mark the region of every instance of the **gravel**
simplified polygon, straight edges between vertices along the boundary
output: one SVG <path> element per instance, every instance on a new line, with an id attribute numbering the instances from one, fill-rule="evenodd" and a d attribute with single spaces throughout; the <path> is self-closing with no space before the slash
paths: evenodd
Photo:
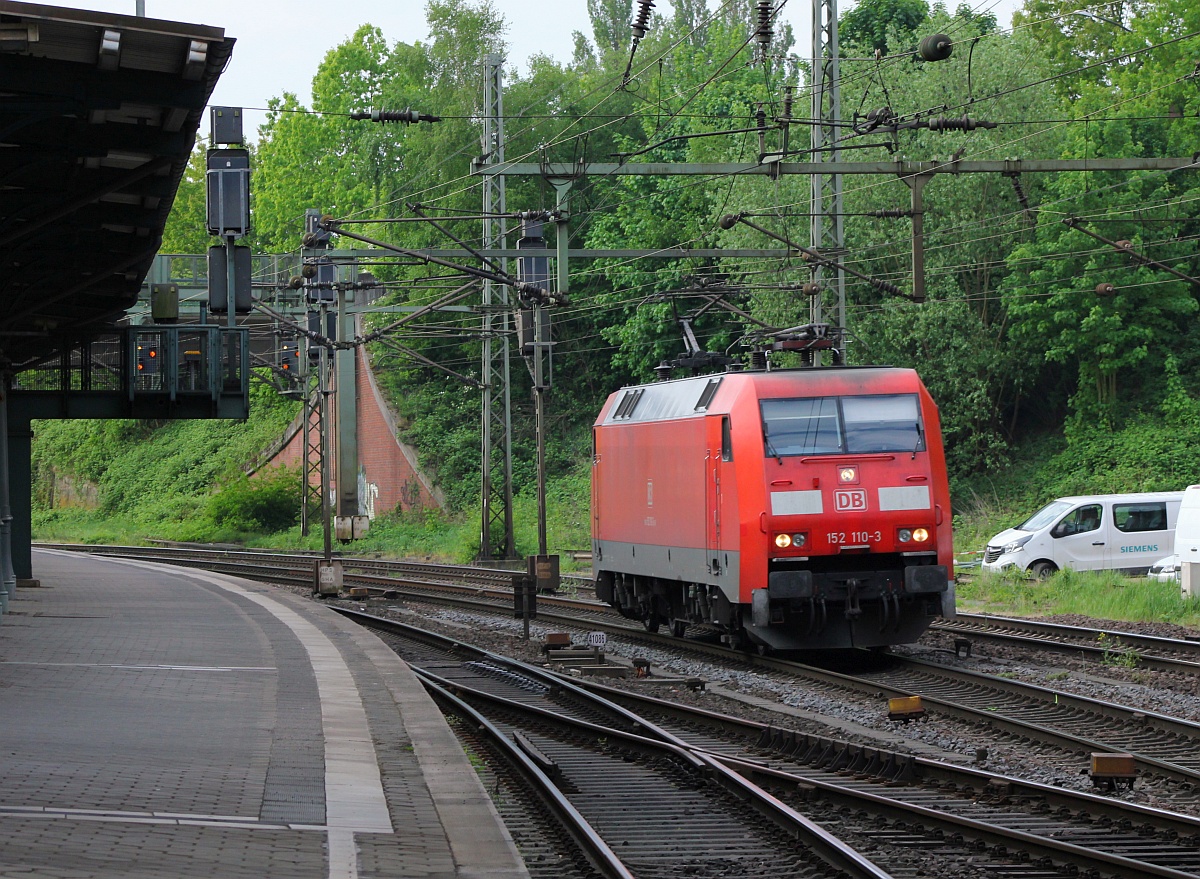
<path id="1" fill-rule="evenodd" d="M 1090 755 L 1020 740 L 989 728 L 931 714 L 914 723 L 888 720 L 886 699 L 798 681 L 785 674 L 756 670 L 743 665 L 705 660 L 626 641 L 609 633 L 605 650 L 607 657 L 630 664 L 634 658 L 650 660 L 650 679 L 604 679 L 604 684 L 646 692 L 649 685 L 654 695 L 794 730 L 982 768 L 995 773 L 1076 790 L 1094 791 L 1088 772 Z M 931 634 L 920 644 L 895 650 L 1095 698 L 1200 722 L 1200 679 L 1078 662 L 1060 653 L 1038 652 L 976 643 L 974 657 L 958 659 Z M 373 600 L 341 602 L 349 606 L 460 638 L 465 642 L 538 665 L 545 661 L 540 648 L 549 632 L 566 630 L 530 623 L 530 641 L 523 641 L 521 620 L 410 602 Z M 1164 779 L 1142 778 L 1133 790 L 1123 789 L 1111 795 L 1122 800 L 1200 816 L 1200 796 Z M 1156 625 L 1144 626 L 1146 632 L 1176 638 L 1183 629 Z M 1073 617 L 1054 620 L 1074 625 L 1105 626 L 1105 622 Z M 694 692 L 686 682 L 693 677 L 707 682 L 704 690 Z M 586 642 L 586 628 L 570 631 L 576 643 Z M 1131 631 L 1133 624 L 1111 624 Z"/>

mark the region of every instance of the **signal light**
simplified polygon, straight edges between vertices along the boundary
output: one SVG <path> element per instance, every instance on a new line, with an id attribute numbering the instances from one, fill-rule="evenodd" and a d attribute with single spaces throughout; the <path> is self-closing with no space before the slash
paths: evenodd
<path id="1" fill-rule="evenodd" d="M 805 547 L 807 543 L 807 533 L 780 533 L 775 536 L 774 541 L 776 546 L 781 549 L 793 548 L 797 549 Z"/>
<path id="2" fill-rule="evenodd" d="M 153 374 L 157 372 L 159 365 L 157 359 L 158 354 L 157 345 L 142 344 L 138 344 L 137 349 L 136 368 L 139 373 Z"/>

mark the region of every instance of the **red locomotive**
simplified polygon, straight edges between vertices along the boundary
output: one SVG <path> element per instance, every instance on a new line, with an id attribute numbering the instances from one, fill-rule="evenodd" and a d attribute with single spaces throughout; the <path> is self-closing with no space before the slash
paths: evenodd
<path id="1" fill-rule="evenodd" d="M 726 373 L 627 387 L 609 397 L 594 426 L 593 485 L 593 571 L 598 596 L 653 631 L 665 623 L 681 636 L 690 622 L 720 627 L 730 644 L 780 650 L 882 646 L 916 641 L 934 616 L 954 614 L 949 492 L 937 408 L 914 370 L 883 367 L 836 367 Z"/>

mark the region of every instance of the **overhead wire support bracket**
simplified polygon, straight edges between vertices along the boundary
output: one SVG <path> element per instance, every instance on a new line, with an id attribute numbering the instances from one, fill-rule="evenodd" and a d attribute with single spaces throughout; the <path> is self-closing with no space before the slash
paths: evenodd
<path id="1" fill-rule="evenodd" d="M 393 244 L 348 231 L 336 219 L 329 217 L 322 217 L 320 227 L 329 231 L 367 244 L 427 263 L 449 268 L 470 276 L 499 283 L 515 290 L 521 298 L 526 298 L 535 302 L 565 304 L 562 297 L 535 285 L 522 282 L 509 275 L 457 264 L 447 260 L 399 247 Z"/>
<path id="2" fill-rule="evenodd" d="M 1115 250 L 1128 256 L 1137 263 L 1165 271 L 1200 288 L 1200 280 L 1177 270 L 1172 267 L 1144 255 L 1134 250 L 1131 242 L 1127 240 L 1114 241 L 1083 227 L 1079 218 L 1075 217 L 1066 217 L 1061 221 L 1068 227 L 1091 237 L 1111 247 Z"/>
<path id="3" fill-rule="evenodd" d="M 719 222 L 720 228 L 728 230 L 739 222 L 789 246 L 802 254 L 807 260 L 828 268 L 837 267 L 837 262 L 828 258 L 813 250 L 798 244 L 783 236 L 748 220 L 743 214 L 727 214 Z M 861 273 L 854 269 L 844 265 L 840 267 L 846 272 L 869 284 L 872 288 L 916 302 L 922 302 L 925 300 L 904 292 L 891 282 Z"/>

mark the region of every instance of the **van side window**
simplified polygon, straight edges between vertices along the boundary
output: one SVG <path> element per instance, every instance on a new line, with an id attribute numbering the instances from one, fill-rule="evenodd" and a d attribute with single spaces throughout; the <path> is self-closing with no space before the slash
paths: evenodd
<path id="1" fill-rule="evenodd" d="M 1113 506 L 1114 522 L 1117 529 L 1125 533 L 1166 530 L 1167 526 L 1166 502 L 1144 502 L 1140 503 L 1117 504 Z"/>
<path id="2" fill-rule="evenodd" d="M 1051 532 L 1051 536 L 1056 538 L 1098 530 L 1102 520 L 1102 507 L 1098 504 L 1079 507 L 1060 520 Z"/>

